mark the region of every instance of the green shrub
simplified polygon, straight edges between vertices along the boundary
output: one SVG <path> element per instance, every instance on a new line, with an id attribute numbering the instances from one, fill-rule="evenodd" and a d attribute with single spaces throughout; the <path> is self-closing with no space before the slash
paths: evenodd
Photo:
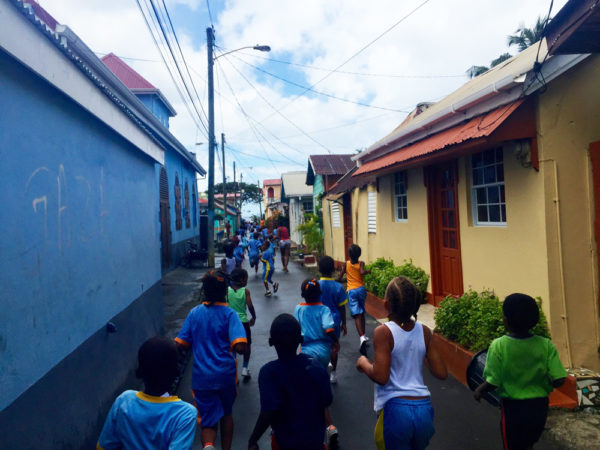
<path id="1" fill-rule="evenodd" d="M 398 276 L 404 276 L 409 279 L 417 286 L 425 297 L 427 286 L 429 281 L 429 277 L 424 270 L 414 265 L 411 260 L 404 260 L 403 264 L 399 266 L 395 266 L 392 260 L 388 260 L 384 258 L 380 258 L 365 267 L 371 271 L 371 274 L 367 274 L 364 278 L 365 288 L 370 292 L 382 298 L 384 297 L 386 288 L 391 279 Z"/>
<path id="2" fill-rule="evenodd" d="M 297 230 L 302 233 L 302 242 L 306 247 L 308 252 L 316 251 L 319 255 L 323 255 L 324 241 L 320 226 L 319 225 L 319 216 L 308 212 L 305 216 L 306 220 L 305 222 L 297 227 Z"/>
<path id="3" fill-rule="evenodd" d="M 436 330 L 445 337 L 474 352 L 488 348 L 492 340 L 506 334 L 503 322 L 502 303 L 492 291 L 486 290 L 479 293 L 470 289 L 459 298 L 447 297 L 441 302 L 434 314 L 436 325 Z M 540 319 L 537 325 L 532 329 L 532 333 L 545 337 L 550 337 L 545 316 L 541 308 L 541 299 L 537 298 L 538 305 L 540 312 Z"/>

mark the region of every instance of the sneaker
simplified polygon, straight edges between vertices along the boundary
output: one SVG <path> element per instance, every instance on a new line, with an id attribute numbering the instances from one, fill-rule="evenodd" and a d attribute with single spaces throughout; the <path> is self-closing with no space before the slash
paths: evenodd
<path id="1" fill-rule="evenodd" d="M 337 376 L 335 371 L 332 371 L 330 375 L 330 383 L 333 384 L 337 384 Z"/>
<path id="2" fill-rule="evenodd" d="M 214 446 L 215 445 L 209 444 L 208 444 L 202 448 L 204 449 L 202 450 L 216 450 Z"/>
<path id="3" fill-rule="evenodd" d="M 359 349 L 360 354 L 364 356 L 367 356 L 367 345 L 368 347 L 367 341 L 368 343 L 367 339 L 361 339 L 361 341 Z"/>
<path id="4" fill-rule="evenodd" d="M 330 425 L 326 430 L 326 438 L 327 446 L 328 450 L 334 450 L 339 448 L 339 435 L 338 430 L 334 425 Z"/>
<path id="5" fill-rule="evenodd" d="M 250 378 L 250 372 L 248 368 L 244 366 L 241 373 L 242 377 L 246 378 Z"/>
<path id="6" fill-rule="evenodd" d="M 273 296 L 272 295 L 271 291 L 267 291 L 264 295 L 264 296 L 269 297 Z"/>
<path id="7" fill-rule="evenodd" d="M 279 283 L 277 282 L 276 281 L 273 285 L 274 292 L 276 293 L 278 291 Z"/>
<path id="8" fill-rule="evenodd" d="M 331 362 L 328 363 L 327 371 L 328 369 L 328 373 L 331 373 L 333 370 L 333 366 Z"/>

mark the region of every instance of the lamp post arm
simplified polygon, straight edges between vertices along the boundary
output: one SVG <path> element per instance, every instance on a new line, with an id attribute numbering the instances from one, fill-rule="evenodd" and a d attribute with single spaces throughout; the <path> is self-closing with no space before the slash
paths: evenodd
<path id="1" fill-rule="evenodd" d="M 223 56 L 225 56 L 231 53 L 246 49 L 252 49 L 265 52 L 269 52 L 271 50 L 270 46 L 266 45 L 255 45 L 253 46 L 246 46 L 231 50 L 216 56 L 214 56 L 213 60 L 215 60 Z"/>

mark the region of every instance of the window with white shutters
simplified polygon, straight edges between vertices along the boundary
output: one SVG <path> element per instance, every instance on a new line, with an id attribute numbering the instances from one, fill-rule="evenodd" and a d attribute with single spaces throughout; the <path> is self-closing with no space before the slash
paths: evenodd
<path id="1" fill-rule="evenodd" d="M 333 202 L 329 205 L 331 205 L 331 215 L 333 227 L 338 228 L 342 227 L 341 226 L 340 214 L 339 203 L 335 202 Z"/>
<path id="2" fill-rule="evenodd" d="M 369 191 L 368 194 L 368 233 L 376 233 L 376 208 L 377 196 L 376 198 L 377 192 L 375 191 Z"/>

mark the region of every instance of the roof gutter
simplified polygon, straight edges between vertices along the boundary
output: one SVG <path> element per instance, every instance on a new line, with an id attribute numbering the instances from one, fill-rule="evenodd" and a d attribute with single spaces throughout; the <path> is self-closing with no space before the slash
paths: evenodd
<path id="1" fill-rule="evenodd" d="M 120 101 L 129 109 L 133 111 L 148 129 L 153 136 L 163 143 L 173 148 L 190 163 L 195 170 L 203 176 L 206 174 L 206 171 L 189 152 L 167 129 L 152 113 L 116 76 L 72 30 L 68 26 L 59 24 L 56 28 L 56 33 L 59 37 L 62 45 L 77 54 L 78 57 L 95 72 L 94 75 L 102 80 L 113 91 L 118 95 Z"/>

